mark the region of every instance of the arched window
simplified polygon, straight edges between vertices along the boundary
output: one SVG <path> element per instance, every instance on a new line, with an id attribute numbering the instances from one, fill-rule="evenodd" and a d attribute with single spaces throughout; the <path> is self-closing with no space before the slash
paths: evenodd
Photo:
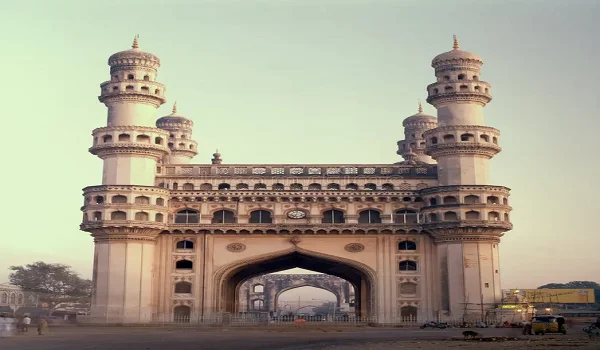
<path id="1" fill-rule="evenodd" d="M 244 183 L 240 183 L 236 184 L 236 189 L 239 190 L 248 190 L 249 188 L 248 184 Z"/>
<path id="2" fill-rule="evenodd" d="M 340 190 L 340 185 L 335 183 L 331 183 L 327 185 L 327 190 Z"/>
<path id="3" fill-rule="evenodd" d="M 149 93 L 150 91 L 148 87 L 146 86 L 142 86 L 141 88 L 141 92 L 145 93 Z"/>
<path id="4" fill-rule="evenodd" d="M 398 291 L 400 295 L 416 295 L 417 293 L 417 285 L 418 284 L 409 282 L 399 283 L 399 291 Z"/>
<path id="5" fill-rule="evenodd" d="M 290 190 L 294 191 L 298 191 L 303 189 L 303 188 L 302 184 L 296 183 L 294 183 L 290 185 Z"/>
<path id="6" fill-rule="evenodd" d="M 487 135 L 480 135 L 480 140 L 483 142 L 489 142 L 489 136 Z"/>
<path id="7" fill-rule="evenodd" d="M 444 221 L 457 221 L 458 219 L 457 213 L 455 212 L 449 211 L 444 213 Z"/>
<path id="8" fill-rule="evenodd" d="M 128 74 L 127 79 L 130 80 L 134 80 L 134 75 L 132 74 Z"/>
<path id="9" fill-rule="evenodd" d="M 10 299 L 10 303 L 11 305 L 15 305 L 16 303 L 16 296 L 15 294 L 11 294 Z"/>
<path id="10" fill-rule="evenodd" d="M 127 197 L 122 195 L 116 195 L 112 197 L 111 202 L 114 204 L 126 204 L 127 202 Z"/>
<path id="11" fill-rule="evenodd" d="M 19 294 L 18 297 L 18 301 L 17 305 L 23 305 L 24 298 L 22 294 Z"/>
<path id="12" fill-rule="evenodd" d="M 189 323 L 190 321 L 190 317 L 191 311 L 190 307 L 182 305 L 178 306 L 173 309 L 174 313 L 174 322 L 177 323 Z"/>
<path id="13" fill-rule="evenodd" d="M 230 190 L 230 184 L 226 183 L 222 183 L 218 185 L 218 190 Z"/>
<path id="14" fill-rule="evenodd" d="M 249 223 L 272 223 L 272 219 L 271 214 L 269 211 L 261 210 L 255 210 L 250 213 Z"/>
<path id="15" fill-rule="evenodd" d="M 468 91 L 468 86 L 466 85 L 461 85 L 459 88 L 459 90 L 463 92 Z"/>
<path id="16" fill-rule="evenodd" d="M 475 141 L 475 137 L 474 135 L 469 133 L 465 133 L 460 136 L 461 140 L 462 141 L 469 142 L 473 142 Z"/>
<path id="17" fill-rule="evenodd" d="M 431 198 L 429 199 L 430 205 L 430 206 L 434 206 L 437 205 L 437 198 Z"/>
<path id="18" fill-rule="evenodd" d="M 467 204 L 475 204 L 479 203 L 480 199 L 479 196 L 471 195 L 469 195 L 464 198 L 464 203 Z"/>
<path id="19" fill-rule="evenodd" d="M 344 213 L 342 211 L 338 210 L 328 210 L 323 213 L 323 216 L 322 223 L 333 223 L 335 224 L 340 223 L 344 223 L 345 221 Z"/>
<path id="20" fill-rule="evenodd" d="M 264 293 L 264 286 L 260 284 L 256 284 L 258 285 L 254 285 L 253 290 L 254 293 Z"/>
<path id="21" fill-rule="evenodd" d="M 211 223 L 235 223 L 235 216 L 233 212 L 228 210 L 220 210 L 213 213 L 213 217 L 211 221 Z"/>
<path id="22" fill-rule="evenodd" d="M 262 310 L 264 305 L 264 304 L 263 300 L 254 300 L 252 305 L 254 310 Z"/>
<path id="23" fill-rule="evenodd" d="M 503 198 L 503 205 L 508 205 L 508 199 L 507 198 Z"/>
<path id="24" fill-rule="evenodd" d="M 150 198 L 145 196 L 138 196 L 134 198 L 135 204 L 144 205 L 149 205 L 150 203 Z"/>
<path id="25" fill-rule="evenodd" d="M 376 184 L 370 183 L 368 183 L 364 185 L 364 189 L 369 191 L 376 190 L 377 190 L 377 188 Z"/>
<path id="26" fill-rule="evenodd" d="M 200 188 L 201 191 L 211 191 L 213 186 L 211 185 L 213 184 L 205 183 L 201 185 Z"/>
<path id="27" fill-rule="evenodd" d="M 400 308 L 400 314 L 401 318 L 414 320 L 417 318 L 418 314 L 418 308 L 413 306 L 404 306 Z"/>
<path id="28" fill-rule="evenodd" d="M 94 221 L 98 221 L 102 220 L 102 213 L 99 211 L 95 211 L 93 214 L 93 219 Z"/>
<path id="29" fill-rule="evenodd" d="M 130 140 L 131 139 L 129 134 L 124 133 L 119 135 L 118 136 L 118 141 L 123 142 L 129 142 Z"/>
<path id="30" fill-rule="evenodd" d="M 437 144 L 438 142 L 438 141 L 437 137 L 432 137 L 430 140 L 431 144 Z"/>
<path id="31" fill-rule="evenodd" d="M 446 135 L 444 135 L 443 138 L 444 142 L 454 142 L 455 140 L 455 139 L 454 135 L 448 134 Z"/>
<path id="32" fill-rule="evenodd" d="M 184 260 L 178 260 L 176 263 L 175 268 L 179 270 L 192 270 L 193 268 L 193 263 L 192 261 L 183 259 Z"/>
<path id="33" fill-rule="evenodd" d="M 465 78 L 465 74 L 459 74 L 458 76 L 458 80 L 464 80 Z"/>
<path id="34" fill-rule="evenodd" d="M 111 220 L 126 220 L 126 213 L 122 211 L 115 211 L 111 213 Z"/>
<path id="35" fill-rule="evenodd" d="M 156 201 L 156 205 L 159 206 L 164 206 L 165 204 L 165 202 L 163 198 L 157 198 Z"/>
<path id="36" fill-rule="evenodd" d="M 480 213 L 477 211 L 467 211 L 465 214 L 465 218 L 468 220 L 479 220 L 480 218 Z"/>
<path id="37" fill-rule="evenodd" d="M 404 260 L 399 263 L 399 270 L 402 271 L 417 271 L 417 262 L 409 260 Z"/>
<path id="38" fill-rule="evenodd" d="M 140 221 L 147 221 L 149 220 L 149 216 L 148 213 L 144 212 L 136 212 L 135 215 L 135 220 Z"/>
<path id="39" fill-rule="evenodd" d="M 414 210 L 405 209 L 401 209 L 396 211 L 394 217 L 394 223 L 405 224 L 417 224 L 418 222 L 418 213 Z"/>
<path id="40" fill-rule="evenodd" d="M 1 299 L 1 303 L 4 304 L 8 304 L 8 295 L 7 293 L 3 293 Z"/>
<path id="41" fill-rule="evenodd" d="M 128 85 L 125 90 L 128 91 L 134 91 L 134 86 Z"/>
<path id="42" fill-rule="evenodd" d="M 95 198 L 94 196 L 95 203 L 98 204 L 103 204 L 104 202 L 104 197 L 102 196 L 96 196 Z"/>
<path id="43" fill-rule="evenodd" d="M 430 213 L 429 216 L 429 222 L 437 222 L 438 220 L 437 214 L 435 213 Z"/>
<path id="44" fill-rule="evenodd" d="M 387 183 L 382 185 L 382 190 L 387 190 L 389 191 L 394 190 L 394 185 L 389 183 Z"/>
<path id="45" fill-rule="evenodd" d="M 194 190 L 194 185 L 191 183 L 185 183 L 184 185 L 183 183 L 182 189 L 185 190 L 190 191 Z"/>
<path id="46" fill-rule="evenodd" d="M 373 210 L 364 210 L 359 213 L 358 223 L 368 223 L 366 224 L 381 223 L 382 221 L 381 216 L 379 211 Z"/>
<path id="47" fill-rule="evenodd" d="M 346 185 L 346 190 L 352 190 L 354 191 L 359 189 L 359 186 L 358 185 L 354 183 L 349 183 L 351 184 Z"/>
<path id="48" fill-rule="evenodd" d="M 415 242 L 406 240 L 398 243 L 398 250 L 405 251 L 415 251 L 417 250 L 417 246 Z"/>
<path id="49" fill-rule="evenodd" d="M 143 78 L 144 81 L 149 81 L 150 79 L 151 78 L 147 75 L 146 74 Z"/>
<path id="50" fill-rule="evenodd" d="M 504 221 L 509 221 L 509 215 L 510 214 L 506 213 L 504 215 Z"/>
<path id="51" fill-rule="evenodd" d="M 499 204 L 500 202 L 499 203 L 499 198 L 496 196 L 488 196 L 487 199 L 487 204 Z"/>
<path id="52" fill-rule="evenodd" d="M 267 190 L 267 185 L 263 183 L 259 183 L 254 185 L 254 190 Z M 282 189 L 283 191 L 283 188 Z"/>
<path id="53" fill-rule="evenodd" d="M 108 143 L 112 142 L 112 136 L 110 135 L 104 135 L 102 138 L 102 139 L 104 143 Z"/>
<path id="54" fill-rule="evenodd" d="M 493 211 L 488 213 L 488 220 L 493 221 L 499 221 L 500 219 L 500 214 L 497 212 Z"/>
<path id="55" fill-rule="evenodd" d="M 494 137 L 493 136 L 492 141 L 494 144 L 498 144 L 498 141 L 497 137 Z"/>
<path id="56" fill-rule="evenodd" d="M 157 144 L 162 145 L 163 143 L 163 139 L 160 137 L 155 137 L 155 144 Z"/>
<path id="57" fill-rule="evenodd" d="M 192 292 L 192 284 L 188 282 L 183 282 L 183 281 L 175 284 L 175 290 L 174 292 L 178 294 L 191 294 Z"/>
<path id="58" fill-rule="evenodd" d="M 185 146 L 185 143 L 180 143 L 179 142 L 178 147 L 181 149 L 185 148 L 186 144 Z"/>
<path id="59" fill-rule="evenodd" d="M 198 211 L 189 209 L 185 209 L 175 213 L 175 223 L 178 224 L 194 224 L 199 223 L 200 217 L 200 215 Z"/>
<path id="60" fill-rule="evenodd" d="M 276 183 L 272 185 L 272 190 L 277 191 L 283 191 L 284 189 L 284 185 L 280 183 Z M 266 185 L 265 187 L 264 184 L 260 184 L 263 185 L 266 189 Z M 256 187 L 258 185 L 259 185 L 258 183 L 255 187 L 256 190 Z"/>
<path id="61" fill-rule="evenodd" d="M 194 242 L 187 240 L 181 240 L 183 241 L 178 241 L 176 244 L 176 249 L 194 249 Z"/>
<path id="62" fill-rule="evenodd" d="M 443 204 L 458 204 L 458 201 L 456 197 L 454 196 L 446 196 L 444 197 L 443 198 Z"/>
<path id="63" fill-rule="evenodd" d="M 160 93 L 160 90 L 159 89 L 155 89 L 154 93 L 157 95 L 161 94 Z"/>
<path id="64" fill-rule="evenodd" d="M 312 191 L 316 191 L 321 190 L 322 186 L 320 184 L 316 183 L 311 183 L 313 184 L 309 184 L 308 189 Z"/>

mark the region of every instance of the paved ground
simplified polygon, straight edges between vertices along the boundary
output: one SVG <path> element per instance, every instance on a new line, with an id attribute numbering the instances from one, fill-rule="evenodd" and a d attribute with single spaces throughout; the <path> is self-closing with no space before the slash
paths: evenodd
<path id="1" fill-rule="evenodd" d="M 226 350 L 230 349 L 257 350 L 269 349 L 292 350 L 311 349 L 330 350 L 429 349 L 508 349 L 513 350 L 530 349 L 574 349 L 579 350 L 600 349 L 600 342 L 590 342 L 582 331 L 574 329 L 569 335 L 543 336 L 534 336 L 518 341 L 490 342 L 451 340 L 446 339 L 461 336 L 462 329 L 437 330 L 352 328 L 347 329 L 325 328 L 286 329 L 276 328 L 248 329 L 175 329 L 159 328 L 59 327 L 50 329 L 46 335 L 38 336 L 35 330 L 9 338 L 0 339 L 0 350 L 83 350 L 87 349 L 108 350 L 161 350 L 165 349 L 188 350 Z M 476 329 L 483 337 L 519 337 L 519 329 Z"/>

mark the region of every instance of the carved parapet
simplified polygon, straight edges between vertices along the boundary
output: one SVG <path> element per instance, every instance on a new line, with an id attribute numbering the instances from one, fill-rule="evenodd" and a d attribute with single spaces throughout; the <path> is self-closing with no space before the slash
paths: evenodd
<path id="1" fill-rule="evenodd" d="M 174 224 L 170 223 L 167 230 L 170 234 L 182 234 L 185 232 L 190 232 L 206 234 L 246 234 L 269 235 L 364 235 L 387 234 L 393 235 L 404 234 L 417 234 L 422 231 L 422 227 L 418 224 L 314 224 L 254 224 L 250 223 L 246 224 L 237 223 L 231 224 Z"/>
<path id="2" fill-rule="evenodd" d="M 494 128 L 480 125 L 449 125 L 428 130 L 423 133 L 426 143 L 426 149 L 425 153 L 435 158 L 443 155 L 454 154 L 476 154 L 491 158 L 496 154 L 500 152 L 501 148 L 498 144 L 500 131 Z"/>
<path id="3" fill-rule="evenodd" d="M 499 242 L 505 231 L 511 230 L 513 226 L 510 222 L 501 221 L 479 220 L 459 220 L 457 221 L 433 222 L 423 224 L 423 229 L 433 237 L 435 242 L 462 241 L 488 241 Z"/>
<path id="4" fill-rule="evenodd" d="M 140 142 L 122 142 L 118 143 L 114 143 L 98 144 L 89 148 L 89 152 L 103 159 L 103 158 L 117 154 L 130 154 L 150 157 L 158 160 L 170 153 L 169 149 L 162 145 L 151 144 Z"/>
<path id="5" fill-rule="evenodd" d="M 166 98 L 164 96 L 164 91 L 156 92 L 157 91 L 131 90 L 127 90 L 125 91 L 109 91 L 105 92 L 100 96 L 98 97 L 99 101 L 106 105 L 117 102 L 125 102 L 123 101 L 138 103 L 142 103 L 149 104 L 157 108 L 166 102 Z"/>

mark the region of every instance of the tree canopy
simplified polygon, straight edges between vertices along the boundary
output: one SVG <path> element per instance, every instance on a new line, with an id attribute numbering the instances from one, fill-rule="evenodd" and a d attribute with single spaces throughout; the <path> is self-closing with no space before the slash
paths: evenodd
<path id="1" fill-rule="evenodd" d="M 26 291 L 39 293 L 40 297 L 40 301 L 49 303 L 52 306 L 60 302 L 77 301 L 84 301 L 91 297 L 92 284 L 91 280 L 82 278 L 67 265 L 61 264 L 50 264 L 40 261 L 22 266 L 10 266 L 8 269 L 12 271 L 9 276 L 10 282 Z"/>

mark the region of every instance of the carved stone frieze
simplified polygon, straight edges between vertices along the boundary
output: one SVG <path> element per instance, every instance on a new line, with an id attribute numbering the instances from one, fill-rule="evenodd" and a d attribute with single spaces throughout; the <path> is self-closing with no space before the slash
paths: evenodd
<path id="1" fill-rule="evenodd" d="M 346 251 L 355 253 L 363 251 L 365 248 L 365 246 L 359 243 L 348 243 L 344 248 Z"/>
<path id="2" fill-rule="evenodd" d="M 246 250 L 246 246 L 244 244 L 240 243 L 232 243 L 228 245 L 227 245 L 226 249 L 231 252 L 241 252 L 245 250 Z"/>

